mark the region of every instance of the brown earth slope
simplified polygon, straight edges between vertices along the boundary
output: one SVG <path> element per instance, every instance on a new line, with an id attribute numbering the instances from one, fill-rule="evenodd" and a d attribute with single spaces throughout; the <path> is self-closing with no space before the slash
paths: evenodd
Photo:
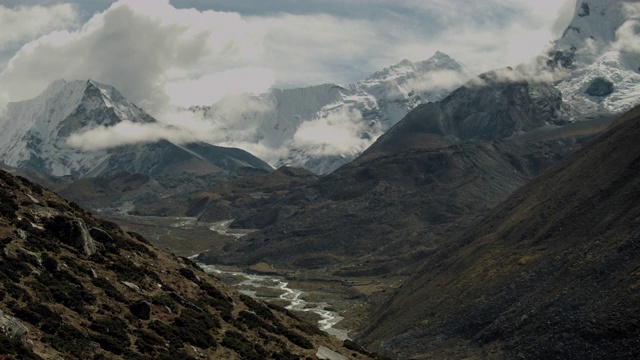
<path id="1" fill-rule="evenodd" d="M 555 165 L 528 185 L 518 190 L 449 246 L 424 259 L 422 268 L 398 290 L 377 314 L 361 338 L 375 349 L 402 357 L 436 358 L 489 357 L 493 358 L 572 359 L 636 359 L 640 357 L 640 108 L 635 108 L 619 120 L 613 127 L 582 150 Z"/>
<path id="2" fill-rule="evenodd" d="M 262 303 L 235 291 L 201 270 L 191 261 L 156 250 L 140 235 L 124 232 L 114 224 L 97 218 L 39 186 L 0 170 L 0 358 L 39 359 L 198 359 L 205 358 L 244 359 L 314 359 L 320 345 L 332 349 L 352 358 L 368 358 L 368 356 L 343 347 L 341 343 L 282 308 Z"/>

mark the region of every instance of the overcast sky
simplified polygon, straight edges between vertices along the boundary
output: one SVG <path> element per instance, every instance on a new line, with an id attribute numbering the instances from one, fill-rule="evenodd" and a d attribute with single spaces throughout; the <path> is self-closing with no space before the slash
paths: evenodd
<path id="1" fill-rule="evenodd" d="M 43 0 L 0 0 L 0 104 L 34 97 L 55 79 L 91 79 L 113 85 L 131 100 L 152 112 L 162 104 L 171 103 L 179 105 L 209 104 L 230 92 L 263 92 L 273 87 L 288 87 L 330 83 L 345 83 L 361 80 L 371 73 L 404 59 L 415 61 L 427 59 L 437 50 L 447 53 L 477 73 L 495 68 L 518 64 L 540 53 L 544 46 L 559 36 L 567 25 L 575 7 L 575 0 L 212 0 L 125 0 L 116 2 L 107 0 L 73 1 Z"/>

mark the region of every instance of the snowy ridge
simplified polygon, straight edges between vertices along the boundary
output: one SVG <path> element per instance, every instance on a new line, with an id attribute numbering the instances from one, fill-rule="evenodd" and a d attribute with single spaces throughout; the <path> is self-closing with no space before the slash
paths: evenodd
<path id="1" fill-rule="evenodd" d="M 576 4 L 574 17 L 561 38 L 555 42 L 555 54 L 562 53 L 563 60 L 569 59 L 563 65 L 568 66 L 571 71 L 569 75 L 556 85 L 563 95 L 564 100 L 587 117 L 602 115 L 623 113 L 640 103 L 640 54 L 638 50 L 640 41 L 637 30 L 627 31 L 636 28 L 640 21 L 640 0 L 594 0 L 582 1 L 578 0 Z M 609 85 L 609 91 L 602 91 L 595 93 L 588 90 L 599 82 Z"/>
<path id="2" fill-rule="evenodd" d="M 62 79 L 54 82 L 39 95 L 32 99 L 8 104 L 6 113 L 0 120 L 0 153 L 0 160 L 10 166 L 29 168 L 56 176 L 70 175 L 88 172 L 95 166 L 105 161 L 108 156 L 108 151 L 83 151 L 70 148 L 66 143 L 67 136 L 78 130 L 86 130 L 102 125 L 112 125 L 123 120 L 138 122 L 149 122 L 154 120 L 145 113 L 129 102 L 112 87 L 89 80 L 82 80 L 67 82 Z"/>
<path id="3" fill-rule="evenodd" d="M 608 52 L 599 57 L 594 63 L 577 69 L 568 77 L 555 86 L 563 93 L 564 100 L 583 113 L 593 116 L 601 114 L 619 114 L 625 112 L 640 103 L 640 74 L 624 67 L 620 52 Z M 586 93 L 589 87 L 597 78 L 609 80 L 613 85 L 613 92 L 606 96 L 592 96 Z"/>
<path id="4" fill-rule="evenodd" d="M 625 11 L 625 3 L 629 3 L 634 1 L 610 0 L 592 0 L 584 1 L 578 0 L 576 6 L 573 19 L 565 31 L 560 39 L 556 41 L 556 47 L 560 50 L 568 50 L 574 47 L 577 51 L 578 59 L 589 63 L 593 61 L 593 55 L 599 55 L 598 52 L 612 43 L 616 40 L 616 32 L 628 19 L 628 15 Z"/>
<path id="5" fill-rule="evenodd" d="M 328 173 L 359 155 L 379 136 L 396 123 L 419 104 L 441 100 L 453 90 L 473 77 L 472 72 L 445 54 L 438 52 L 428 60 L 415 63 L 405 60 L 375 73 L 360 82 L 345 85 L 327 84 L 295 89 L 275 89 L 268 93 L 255 97 L 251 101 L 261 104 L 258 111 L 246 111 L 239 115 L 227 116 L 222 112 L 225 100 L 210 107 L 191 108 L 208 119 L 225 124 L 226 137 L 221 143 L 235 145 L 242 142 L 259 143 L 276 153 L 275 157 L 264 159 L 276 167 L 287 165 L 304 167 L 319 174 Z M 323 134 L 329 139 L 330 135 L 343 141 L 322 142 Z M 318 134 L 317 139 L 312 138 L 311 133 Z M 252 133 L 246 129 L 256 129 Z"/>

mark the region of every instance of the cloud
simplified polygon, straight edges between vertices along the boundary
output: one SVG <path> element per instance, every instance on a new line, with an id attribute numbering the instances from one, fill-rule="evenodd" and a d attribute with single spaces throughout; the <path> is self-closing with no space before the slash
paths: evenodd
<path id="1" fill-rule="evenodd" d="M 467 75 L 451 70 L 444 70 L 440 71 L 436 71 L 428 73 L 413 79 L 408 79 L 406 87 L 418 92 L 422 92 L 442 90 L 453 90 L 468 80 Z"/>
<path id="2" fill-rule="evenodd" d="M 191 80 L 178 80 L 167 84 L 166 88 L 167 94 L 171 99 L 172 103 L 179 106 L 186 107 L 201 105 L 211 105 L 230 93 L 253 93 L 255 94 L 266 93 L 275 82 L 274 73 L 271 69 L 255 67 L 245 67 L 236 69 L 226 70 L 218 73 L 210 74 Z"/>
<path id="3" fill-rule="evenodd" d="M 616 40 L 612 46 L 613 50 L 635 53 L 640 53 L 640 3 L 624 3 L 624 11 L 629 20 L 625 21 L 616 32 Z"/>
<path id="4" fill-rule="evenodd" d="M 170 99 L 165 90 L 166 85 L 174 81 L 185 86 L 214 73 L 240 67 L 261 52 L 259 25 L 254 26 L 241 18 L 238 14 L 209 11 L 200 12 L 192 9 L 175 9 L 166 1 L 143 2 L 130 0 L 124 0 L 114 4 L 107 10 L 93 17 L 77 31 L 58 31 L 43 36 L 23 46 L 9 62 L 0 75 L 0 82 L 7 98 L 12 101 L 33 97 L 54 80 L 61 78 L 72 80 L 89 78 L 113 85 L 132 101 L 153 113 L 164 106 Z M 220 83 L 218 87 L 228 86 Z"/>
<path id="5" fill-rule="evenodd" d="M 98 150 L 133 144 L 155 142 L 164 139 L 178 140 L 183 135 L 187 134 L 162 124 L 145 124 L 135 123 L 128 121 L 124 121 L 110 127 L 101 126 L 83 132 L 70 135 L 67 140 L 67 144 L 72 147 L 87 151 Z"/>
<path id="6" fill-rule="evenodd" d="M 47 7 L 43 6 L 37 6 L 10 8 L 0 5 L 0 24 L 2 24 L 2 30 L 0 33 L 0 50 L 12 43 L 34 38 L 52 31 L 64 29 L 77 21 L 77 13 L 75 7 L 70 4 L 60 4 Z"/>
<path id="7" fill-rule="evenodd" d="M 262 116 L 273 111 L 273 105 L 249 94 L 227 95 L 210 108 L 187 109 L 183 108 L 168 108 L 159 115 L 157 123 L 136 123 L 125 121 L 112 126 L 101 126 L 81 132 L 70 135 L 66 142 L 69 146 L 87 151 L 107 149 L 125 145 L 155 142 L 164 139 L 179 144 L 200 141 L 223 146 L 237 147 L 246 150 L 270 163 L 276 163 L 281 154 L 286 154 L 286 150 L 277 149 L 260 140 L 259 127 Z"/>
<path id="8" fill-rule="evenodd" d="M 392 2 L 377 0 L 311 0 L 294 4 L 287 0 L 275 0 L 267 5 L 262 1 L 228 2 L 228 12 L 205 10 L 212 2 L 201 2 L 200 10 L 188 8 L 194 1 L 180 1 L 184 8 L 177 9 L 167 0 L 144 1 L 121 0 L 93 16 L 80 27 L 70 25 L 72 18 L 62 25 L 11 40 L 37 37 L 20 48 L 0 73 L 0 103 L 34 97 L 55 79 L 90 79 L 113 85 L 127 98 L 151 113 L 161 123 L 146 125 L 125 123 L 112 127 L 99 127 L 71 137 L 69 143 L 84 150 L 165 139 L 180 142 L 197 140 L 243 148 L 273 163 L 286 154 L 288 146 L 311 149 L 317 154 L 333 155 L 363 150 L 377 134 L 365 135 L 360 113 L 353 110 L 344 110 L 303 123 L 292 139 L 274 145 L 261 137 L 261 117 L 273 110 L 272 105 L 244 93 L 262 93 L 275 86 L 285 87 L 356 81 L 403 58 L 423 61 L 439 49 L 478 72 L 526 61 L 553 38 L 551 28 L 562 2 L 549 0 L 491 0 L 470 2 L 466 0 L 407 0 Z M 442 72 L 412 80 L 411 87 L 420 91 L 453 86 L 461 80 L 453 72 Z M 176 110 L 174 106 L 210 105 L 215 103 L 208 113 Z M 237 7 L 256 10 L 247 16 L 233 11 Z M 86 10 L 87 2 L 77 0 L 75 7 Z"/>
<path id="9" fill-rule="evenodd" d="M 323 156 L 347 154 L 351 155 L 365 150 L 375 139 L 379 134 L 373 135 L 368 133 L 363 121 L 361 113 L 355 109 L 341 109 L 316 119 L 304 122 L 300 125 L 293 137 L 292 149 L 305 149 L 306 153 L 315 156 Z"/>

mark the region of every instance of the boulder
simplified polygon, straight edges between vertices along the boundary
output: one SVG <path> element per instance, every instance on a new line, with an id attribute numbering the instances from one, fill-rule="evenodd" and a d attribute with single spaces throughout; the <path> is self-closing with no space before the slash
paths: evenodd
<path id="1" fill-rule="evenodd" d="M 0 309 L 0 332 L 9 337 L 18 339 L 25 342 L 28 331 L 27 327 L 23 324 L 17 319 L 11 316 L 7 315 Z"/>
<path id="2" fill-rule="evenodd" d="M 78 218 L 68 221 L 64 225 L 64 241 L 68 244 L 75 247 L 86 255 L 89 256 L 96 253 L 96 245 L 94 240 L 91 236 L 84 221 L 84 220 Z"/>
<path id="3" fill-rule="evenodd" d="M 613 92 L 614 88 L 614 84 L 610 81 L 602 77 L 598 77 L 593 80 L 587 89 L 586 92 L 588 95 L 596 97 L 604 97 L 609 95 Z"/>
<path id="4" fill-rule="evenodd" d="M 132 314 L 133 315 L 138 318 L 142 320 L 149 320 L 150 318 L 151 308 L 151 304 L 145 301 L 140 301 L 129 305 L 129 309 Z"/>

